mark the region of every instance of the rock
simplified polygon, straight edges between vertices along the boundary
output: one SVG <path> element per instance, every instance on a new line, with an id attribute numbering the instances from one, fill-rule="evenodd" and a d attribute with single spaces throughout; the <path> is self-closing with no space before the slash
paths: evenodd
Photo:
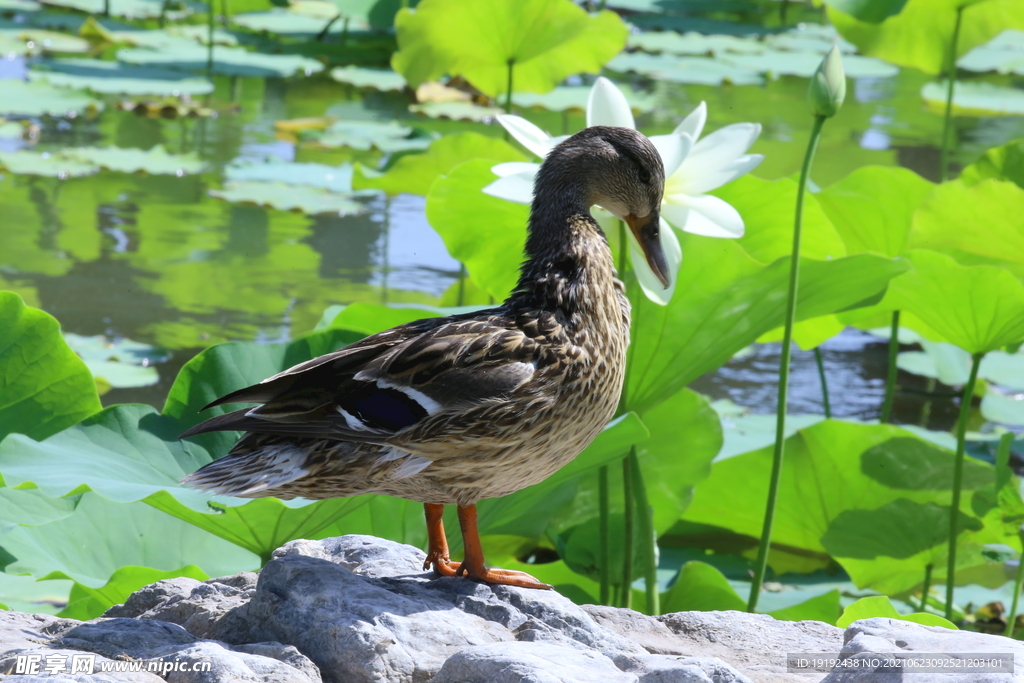
<path id="1" fill-rule="evenodd" d="M 319 541 L 295 541 L 280 548 L 259 574 L 245 573 L 201 582 L 180 577 L 146 586 L 102 617 L 88 622 L 0 611 L 0 673 L 13 683 L 159 683 L 530 683 L 798 683 L 884 683 L 901 680 L 893 671 L 787 672 L 787 653 L 829 653 L 852 660 L 875 653 L 1013 652 L 1024 665 L 1024 645 L 999 637 L 954 631 L 890 619 L 863 620 L 844 630 L 818 622 L 779 622 L 769 616 L 732 612 L 687 612 L 651 617 L 628 610 L 590 605 L 580 607 L 555 592 L 478 584 L 461 578 L 439 578 L 421 568 L 425 555 L 415 548 L 367 536 L 347 536 Z M 42 670 L 17 670 L 18 655 L 91 657 L 95 666 L 91 675 L 56 666 L 53 676 Z M 924 681 L 1006 683 L 1024 679 L 1005 674 L 930 675 Z"/>
<path id="2" fill-rule="evenodd" d="M 915 655 L 937 655 L 955 653 L 1007 653 L 1013 657 L 1013 671 L 1024 671 L 1024 643 L 1005 637 L 924 625 L 890 618 L 872 618 L 855 622 L 846 629 L 841 657 L 857 664 L 834 670 L 823 679 L 821 683 L 900 683 L 909 677 L 944 683 L 1004 683 L 1010 681 L 1024 681 L 1024 675 L 1003 673 L 957 672 L 952 665 L 948 673 L 905 674 L 901 671 L 860 665 L 869 663 L 879 654 L 898 654 L 904 657 Z"/>

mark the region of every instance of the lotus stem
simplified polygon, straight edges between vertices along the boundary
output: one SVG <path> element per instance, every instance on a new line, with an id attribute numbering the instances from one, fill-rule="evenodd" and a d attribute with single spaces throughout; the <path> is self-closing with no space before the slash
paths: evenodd
<path id="1" fill-rule="evenodd" d="M 947 68 L 947 92 L 942 139 L 940 162 L 940 181 L 945 182 L 948 178 L 948 159 L 952 126 L 952 107 L 956 74 L 956 54 L 964 7 L 960 5 L 957 9 L 953 35 L 948 55 Z"/>
<path id="2" fill-rule="evenodd" d="M 228 6 L 228 0 L 222 0 L 221 5 L 222 17 L 222 24 L 226 29 L 229 25 L 229 20 L 230 18 Z"/>
<path id="3" fill-rule="evenodd" d="M 164 26 L 166 18 L 166 14 L 170 0 L 163 0 L 161 7 L 160 13 L 158 19 L 158 27 L 162 29 Z M 109 4 L 109 0 L 105 1 Z"/>
<path id="4" fill-rule="evenodd" d="M 214 47 L 214 0 L 208 0 L 208 27 L 207 66 L 206 68 L 208 80 L 213 81 Z"/>
<path id="5" fill-rule="evenodd" d="M 511 114 L 512 108 L 513 77 L 514 71 L 514 64 L 515 60 L 510 58 L 507 63 L 507 87 L 505 103 L 504 107 L 506 114 Z"/>
<path id="6" fill-rule="evenodd" d="M 632 471 L 632 478 L 638 514 L 638 531 L 642 539 L 647 615 L 658 616 L 660 612 L 659 596 L 657 580 L 658 557 L 657 536 L 654 526 L 653 509 L 649 502 L 641 469 L 635 446 L 633 446 L 627 459 Z"/>
<path id="7" fill-rule="evenodd" d="M 752 585 L 747 607 L 748 612 L 755 612 L 766 570 L 776 503 L 783 461 L 788 388 L 793 330 L 798 292 L 799 265 L 803 204 L 809 172 L 826 117 L 818 113 L 815 117 L 800 175 L 795 212 L 793 240 L 789 278 L 779 383 L 776 431 L 772 466 L 763 527 Z"/>
<path id="8" fill-rule="evenodd" d="M 632 469 L 628 457 L 622 459 L 624 492 L 624 517 L 622 585 L 623 593 L 621 607 L 631 608 L 633 569 L 634 529 L 634 505 Z"/>
<path id="9" fill-rule="evenodd" d="M 1016 619 L 1019 601 L 1019 597 L 1024 583 L 1024 556 L 1018 557 L 1018 565 L 1011 607 L 1011 609 L 1007 617 L 1007 621 L 1003 636 L 1012 637 Z"/>
<path id="10" fill-rule="evenodd" d="M 930 563 L 925 567 L 925 575 L 922 587 L 920 606 L 920 612 L 927 612 L 927 603 L 930 590 L 933 568 L 934 564 Z"/>
<path id="11" fill-rule="evenodd" d="M 460 262 L 460 268 L 457 295 L 457 306 L 465 306 L 465 282 L 467 275 L 467 271 L 464 264 Z"/>
<path id="12" fill-rule="evenodd" d="M 346 16 L 344 19 L 343 24 L 342 31 L 339 42 L 341 46 L 346 46 L 349 35 L 349 29 L 350 17 Z"/>
<path id="13" fill-rule="evenodd" d="M 949 535 L 949 546 L 946 585 L 945 619 L 952 621 L 955 578 L 959 507 L 961 499 L 962 478 L 965 455 L 965 433 L 979 367 L 985 353 L 975 353 L 972 357 L 972 365 L 968 381 L 964 388 L 957 425 L 957 444 L 953 480 L 953 492 L 950 512 Z"/>
<path id="14" fill-rule="evenodd" d="M 883 424 L 891 421 L 898 370 L 897 362 L 899 347 L 898 331 L 899 327 L 900 311 L 894 311 L 892 315 L 888 352 L 888 368 L 885 391 L 885 395 L 880 420 Z"/>
<path id="15" fill-rule="evenodd" d="M 108 17 L 110 16 L 110 0 L 104 0 L 104 5 L 103 16 Z"/>
<path id="16" fill-rule="evenodd" d="M 610 589 L 610 537 L 609 514 L 609 474 L 608 465 L 599 467 L 598 476 L 599 516 L 599 560 L 600 604 L 609 605 Z"/>
<path id="17" fill-rule="evenodd" d="M 824 416 L 828 419 L 832 418 L 827 381 L 822 355 L 820 347 L 815 347 L 814 352 L 822 393 Z"/>
<path id="18" fill-rule="evenodd" d="M 330 29 L 333 25 L 342 15 L 338 14 L 328 21 L 326 25 L 321 30 L 317 35 L 315 39 L 318 42 L 324 42 L 327 36 Z"/>

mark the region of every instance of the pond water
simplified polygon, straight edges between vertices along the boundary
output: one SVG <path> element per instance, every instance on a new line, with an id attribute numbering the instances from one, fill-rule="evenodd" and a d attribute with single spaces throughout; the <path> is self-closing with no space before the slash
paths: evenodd
<path id="1" fill-rule="evenodd" d="M 159 144 L 173 153 L 195 152 L 209 165 L 203 173 L 179 177 L 102 172 L 83 178 L 56 179 L 6 174 L 0 181 L 0 285 L 56 316 L 67 332 L 129 339 L 168 349 L 170 360 L 157 366 L 161 380 L 153 386 L 108 391 L 104 403 L 143 402 L 160 406 L 179 367 L 203 347 L 224 340 L 282 341 L 312 329 L 327 306 L 361 301 L 434 303 L 458 277 L 459 267 L 425 219 L 423 197 L 366 198 L 370 211 L 357 216 L 307 215 L 229 203 L 208 194 L 222 183 L 224 166 L 234 160 L 267 158 L 336 164 L 352 160 L 376 169 L 389 161 L 380 152 L 314 148 L 275 133 L 274 121 L 327 114 L 354 120 L 396 120 L 432 132 L 471 130 L 497 137 L 504 135 L 498 124 L 430 119 L 409 113 L 407 94 L 361 91 L 317 75 L 292 78 L 215 77 L 216 88 L 208 100 L 215 117 L 165 119 L 119 110 L 111 97 L 102 113 L 70 119 L 38 118 L 30 137 L 0 138 L 0 150 L 58 151 L 70 147 L 113 145 L 149 149 Z M 936 181 L 942 116 L 927 107 L 919 92 L 930 76 L 904 68 L 895 77 L 853 79 L 845 107 L 826 127 L 811 180 L 824 187 L 864 164 L 900 165 Z M 707 132 L 737 121 L 759 122 L 764 130 L 751 151 L 766 156 L 754 174 L 771 180 L 797 173 L 811 123 L 805 100 L 807 79 L 785 76 L 764 85 L 704 86 L 656 82 L 628 74 L 606 74 L 654 97 L 657 107 L 638 118 L 638 128 L 650 134 L 667 132 L 702 100 L 708 104 Z M 851 329 L 822 346 L 835 416 L 876 419 L 881 403 L 885 370 L 885 341 Z M 774 411 L 779 344 L 765 344 L 695 383 L 694 388 L 715 398 L 727 398 L 760 414 Z M 956 118 L 957 164 L 968 163 L 984 149 L 1024 135 L 1024 117 Z M 896 421 L 948 429 L 957 409 L 951 398 L 904 392 L 896 404 Z M 796 354 L 790 412 L 821 412 L 821 388 L 813 355 L 801 352 Z M 561 114 L 526 108 L 517 111 L 555 135 L 584 127 L 583 112 Z M 26 64 L 21 58 L 0 60 L 0 77 L 22 77 Z M 900 382 L 914 386 L 915 379 L 905 374 Z"/>

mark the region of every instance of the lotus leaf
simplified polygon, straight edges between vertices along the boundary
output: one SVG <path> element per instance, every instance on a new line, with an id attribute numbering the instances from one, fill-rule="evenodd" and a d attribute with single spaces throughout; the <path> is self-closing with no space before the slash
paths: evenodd
<path id="1" fill-rule="evenodd" d="M 102 378 L 114 388 L 148 386 L 159 382 L 159 375 L 154 365 L 167 360 L 168 356 L 167 352 L 145 344 L 126 339 L 111 340 L 103 336 L 88 337 L 67 333 L 65 339 L 69 345 L 84 361 L 94 377 Z"/>
<path id="2" fill-rule="evenodd" d="M 766 49 L 764 44 L 754 39 L 737 37 L 728 35 L 705 35 L 692 31 L 682 35 L 673 31 L 645 32 L 631 34 L 628 39 L 628 47 L 635 48 L 652 53 L 664 52 L 683 55 L 716 55 L 724 52 L 747 53 L 759 53 Z"/>
<path id="3" fill-rule="evenodd" d="M 717 58 L 724 63 L 759 73 L 766 73 L 775 78 L 781 75 L 793 75 L 808 78 L 815 73 L 822 61 L 821 53 L 804 51 L 767 50 L 756 54 L 723 54 Z M 899 69 L 878 59 L 856 55 L 847 55 L 842 58 L 843 68 L 846 76 L 852 78 L 889 78 L 898 74 Z"/>
<path id="4" fill-rule="evenodd" d="M 225 178 L 230 181 L 248 181 L 277 182 L 292 185 L 302 185 L 331 191 L 340 194 L 352 194 L 353 168 L 349 163 L 333 166 L 316 163 L 304 163 L 284 162 L 274 159 L 269 159 L 264 162 L 236 162 L 227 166 L 224 171 Z"/>
<path id="5" fill-rule="evenodd" d="M 22 150 L 10 152 L 0 152 L 0 165 L 9 172 L 16 175 L 34 175 L 64 179 L 72 177 L 80 177 L 95 174 L 101 169 L 98 165 L 90 162 L 69 158 L 60 153 L 44 152 L 40 153 Z"/>
<path id="6" fill-rule="evenodd" d="M 514 94 L 512 103 L 518 107 L 539 107 L 552 111 L 563 111 L 576 110 L 585 111 L 592 88 L 588 86 L 560 86 L 546 94 L 523 93 Z M 641 113 L 651 111 L 655 108 L 655 97 L 637 93 L 631 88 L 625 86 L 620 89 L 625 96 L 632 110 Z"/>
<path id="7" fill-rule="evenodd" d="M 971 353 L 982 353 L 1024 340 L 1024 284 L 1005 269 L 990 265 L 965 266 L 942 254 L 926 250 L 913 250 L 909 257 L 914 268 L 891 282 L 883 304 L 893 310 L 908 311 L 922 320 L 928 329 L 915 328 L 925 337 L 954 344 Z"/>
<path id="8" fill-rule="evenodd" d="M 745 611 L 746 603 L 736 592 L 722 573 L 712 565 L 696 561 L 690 561 L 683 565 L 675 582 L 668 592 L 663 607 L 664 612 L 726 610 Z"/>
<path id="9" fill-rule="evenodd" d="M 192 48 L 196 43 L 206 45 L 208 41 L 208 28 L 204 26 L 184 26 L 169 26 L 162 29 L 150 30 L 107 31 L 108 41 L 116 43 L 151 49 L 172 50 L 179 47 Z M 214 45 L 233 46 L 238 44 L 237 38 L 232 34 L 220 29 L 214 29 Z"/>
<path id="10" fill-rule="evenodd" d="M 431 186 L 427 199 L 426 210 L 428 220 L 444 241 L 449 253 L 464 264 L 476 283 L 497 300 L 503 300 L 518 280 L 518 264 L 522 262 L 529 210 L 526 206 L 506 201 L 483 193 L 482 189 L 495 179 L 490 170 L 494 164 L 492 160 L 476 159 L 457 166 Z"/>
<path id="11" fill-rule="evenodd" d="M 4 549 L 18 559 L 6 567 L 7 574 L 31 574 L 37 578 L 70 579 L 89 588 L 110 590 L 109 584 L 116 571 L 125 567 L 147 567 L 162 571 L 180 571 L 188 565 L 199 566 L 206 575 L 221 576 L 257 568 L 259 559 L 250 553 L 198 528 L 141 503 L 125 504 L 113 502 L 93 493 L 85 493 L 73 515 L 37 527 L 19 526 L 4 534 Z"/>
<path id="12" fill-rule="evenodd" d="M 60 334 L 58 322 L 46 312 L 26 306 L 17 295 L 10 292 L 0 292 L 0 439 L 14 432 L 20 432 L 36 439 L 42 439 L 73 425 L 101 408 L 91 375 L 83 362 L 68 346 Z"/>
<path id="13" fill-rule="evenodd" d="M 29 12 L 39 12 L 42 8 L 39 2 L 32 0 L 0 0 L 0 8 L 6 11 Z"/>
<path id="14" fill-rule="evenodd" d="M 68 604 L 58 615 L 64 618 L 87 620 L 99 617 L 112 606 L 125 603 L 132 593 L 147 585 L 166 579 L 185 577 L 204 581 L 210 577 L 200 568 L 194 565 L 187 565 L 178 569 L 165 571 L 139 566 L 126 566 L 118 568 L 110 577 L 105 585 L 95 588 L 77 582 L 73 584 L 68 599 Z"/>
<path id="15" fill-rule="evenodd" d="M 875 24 L 880 23 L 889 17 L 898 14 L 903 8 L 908 0 L 823 0 L 824 4 L 846 14 L 851 16 L 860 21 Z"/>
<path id="16" fill-rule="evenodd" d="M 160 17 L 162 12 L 164 3 L 160 0 L 41 0 L 44 5 L 73 9 L 93 15 L 103 15 L 107 1 L 109 1 L 109 15 L 133 19 L 151 19 Z M 192 12 L 188 9 L 180 10 L 171 9 L 164 13 L 167 18 L 173 21 L 183 18 Z"/>
<path id="17" fill-rule="evenodd" d="M 274 8 L 268 11 L 237 14 L 231 17 L 232 23 L 253 31 L 262 31 L 278 35 L 310 37 L 319 35 L 326 28 L 328 34 L 341 34 L 345 28 L 344 20 L 333 21 L 328 29 L 327 25 L 337 14 L 337 10 L 333 9 L 334 15 L 326 17 L 316 16 L 296 11 L 290 8 Z M 356 25 L 349 27 L 359 29 L 365 26 Z M 326 6 L 334 3 L 322 3 Z"/>
<path id="18" fill-rule="evenodd" d="M 957 58 L 985 43 L 1006 29 L 1024 29 L 1024 5 L 1014 0 L 990 0 L 968 3 L 957 0 L 908 0 L 902 11 L 878 24 L 861 21 L 838 10 L 833 6 L 828 9 L 828 17 L 843 37 L 857 46 L 861 53 L 903 66 L 916 68 L 930 74 L 938 74 L 945 69 L 956 20 L 957 7 L 964 6 L 961 26 L 957 44 Z"/>
<path id="19" fill-rule="evenodd" d="M 1013 183 L 996 180 L 984 180 L 969 187 L 961 182 L 944 183 L 928 196 L 914 215 L 909 247 L 937 251 L 950 255 L 963 265 L 986 264 L 1004 266 L 1020 277 L 1024 277 L 1024 234 L 1013 221 L 1006 220 L 1007 216 L 1022 215 L 1016 212 L 1024 211 L 1024 190 Z"/>
<path id="20" fill-rule="evenodd" d="M 82 496 L 71 496 L 63 498 L 49 498 L 36 489 L 16 489 L 4 487 L 0 489 L 0 526 L 0 534 L 20 525 L 37 526 L 68 517 L 73 514 Z"/>
<path id="21" fill-rule="evenodd" d="M 944 618 L 928 613 L 920 612 L 904 615 L 897 612 L 888 597 L 882 596 L 874 596 L 860 599 L 848 606 L 835 624 L 841 628 L 845 628 L 857 620 L 879 617 L 901 620 L 922 624 L 928 626 L 937 626 L 957 630 L 956 626 Z"/>
<path id="22" fill-rule="evenodd" d="M 797 182 L 791 179 L 768 181 L 751 175 L 747 175 L 732 181 L 712 193 L 730 203 L 744 217 L 745 235 L 737 241 L 749 255 L 761 263 L 768 264 L 792 252 L 792 223 L 791 208 L 796 202 Z M 801 252 L 802 257 L 823 260 L 834 259 L 847 255 L 843 241 L 818 203 L 815 195 L 805 196 Z"/>
<path id="23" fill-rule="evenodd" d="M 210 195 L 232 203 L 256 205 L 286 211 L 299 211 L 308 215 L 326 214 L 349 215 L 365 212 L 366 207 L 349 196 L 342 195 L 332 191 L 315 187 L 296 185 L 270 181 L 227 181 L 220 190 L 209 189 Z"/>
<path id="24" fill-rule="evenodd" d="M 30 82 L 4 78 L 0 83 L 0 87 L 3 91 L 3 96 L 0 100 L 0 114 L 28 116 L 52 116 L 71 117 L 91 111 L 103 110 L 103 103 L 84 92 L 54 87 L 46 83 Z M 69 87 L 76 87 L 69 84 L 65 84 Z"/>
<path id="25" fill-rule="evenodd" d="M 1004 74 L 1011 73 L 1024 76 L 1024 31 L 1012 29 L 1007 29 L 986 44 L 977 46 L 958 60 L 958 66 L 964 69 L 977 72 L 996 71 Z"/>
<path id="26" fill-rule="evenodd" d="M 814 197 L 841 236 L 849 253 L 871 252 L 891 257 L 900 256 L 905 252 L 914 212 L 935 186 L 912 171 L 896 167 L 866 166 L 858 169 L 840 181 L 826 188 Z"/>
<path id="27" fill-rule="evenodd" d="M 44 29 L 10 29 L 2 28 L 0 32 L 0 42 L 3 46 L 3 52 L 7 54 L 14 53 L 24 55 L 33 55 L 41 53 L 87 53 L 91 48 L 90 43 L 82 38 Z"/>
<path id="28" fill-rule="evenodd" d="M 658 401 L 725 362 L 734 354 L 783 322 L 788 272 L 788 257 L 777 260 L 768 266 L 761 266 L 732 242 L 683 234 L 681 240 L 685 257 L 678 286 L 689 295 L 675 298 L 665 307 L 643 301 L 635 307 L 633 317 L 633 358 L 630 377 L 627 381 L 630 407 L 639 410 Z M 868 255 L 856 255 L 828 261 L 801 260 L 800 297 L 796 314 L 798 320 L 820 317 L 853 306 L 883 291 L 890 279 L 907 268 L 906 264 Z"/>
<path id="29" fill-rule="evenodd" d="M 844 510 L 867 513 L 901 498 L 922 505 L 950 505 L 951 491 L 930 489 L 953 465 L 953 452 L 925 442 L 909 432 L 889 425 L 869 425 L 827 420 L 802 430 L 787 439 L 772 542 L 818 554 L 828 550 L 821 540 Z M 684 517 L 689 521 L 716 525 L 757 538 L 760 532 L 773 446 L 768 447 L 714 463 L 710 477 L 696 488 L 694 498 Z M 917 555 L 904 561 L 882 556 L 873 560 L 839 559 L 858 586 L 897 592 L 911 588 L 921 580 L 925 563 L 935 558 Z M 967 458 L 970 475 L 965 482 L 965 490 L 994 481 L 992 466 Z M 899 462 L 908 453 L 923 472 L 903 468 L 897 473 L 886 472 L 886 463 Z M 964 567 L 985 564 L 978 552 L 963 552 Z M 925 552 L 944 552 L 944 544 Z M 899 527 L 899 520 L 888 522 L 891 529 Z M 969 503 L 965 502 L 964 513 L 970 512 Z"/>
<path id="30" fill-rule="evenodd" d="M 976 161 L 962 170 L 959 180 L 965 185 L 972 186 L 986 179 L 1006 180 L 1014 183 L 1024 189 L 1024 140 L 1016 140 L 1005 145 L 990 149 Z"/>
<path id="31" fill-rule="evenodd" d="M 568 76 L 584 72 L 595 74 L 624 47 L 628 30 L 616 13 L 607 10 L 591 15 L 569 0 L 480 0 L 468 6 L 459 0 L 423 0 L 415 10 L 403 9 L 394 17 L 399 49 L 392 58 L 392 67 L 406 78 L 413 88 L 447 74 L 463 76 L 483 93 L 494 97 L 507 91 L 509 64 L 514 66 L 513 90 L 544 93 L 551 90 Z"/>
<path id="32" fill-rule="evenodd" d="M 855 53 L 857 47 L 843 39 L 832 25 L 812 24 L 799 25 L 785 32 L 769 34 L 764 37 L 764 44 L 778 49 L 816 52 L 824 56 L 835 44 L 842 54 Z"/>
<path id="33" fill-rule="evenodd" d="M 219 47 L 214 50 L 213 72 L 226 75 L 268 77 L 288 77 L 298 74 L 309 75 L 322 71 L 324 67 L 321 62 L 297 55 L 267 54 L 249 51 L 242 48 Z M 170 50 L 152 50 L 141 48 L 127 48 L 119 50 L 116 54 L 117 59 L 128 64 L 162 67 L 179 70 L 194 71 L 203 71 L 207 70 L 208 48 L 198 45 L 183 45 Z"/>
<path id="34" fill-rule="evenodd" d="M 311 141 L 322 147 L 348 147 L 360 150 L 375 148 L 387 154 L 405 151 L 425 150 L 437 138 L 435 134 L 413 135 L 413 129 L 402 125 L 395 121 L 345 121 L 333 123 L 321 131 L 303 133 L 302 137 L 303 141 Z"/>
<path id="35" fill-rule="evenodd" d="M 161 144 L 148 150 L 118 148 L 72 147 L 61 152 L 65 157 L 85 163 L 94 164 L 106 170 L 127 173 L 143 172 L 156 175 L 180 175 L 200 173 L 206 166 L 195 153 L 180 155 L 167 153 Z"/>
<path id="36" fill-rule="evenodd" d="M 365 497 L 314 502 L 302 500 L 285 502 L 271 498 L 251 500 L 209 495 L 180 487 L 178 479 L 228 450 L 237 435 L 230 433 L 205 434 L 192 441 L 177 441 L 179 432 L 203 419 L 199 409 L 215 397 L 256 382 L 298 362 L 329 352 L 361 336 L 344 330 L 326 330 L 288 344 L 231 343 L 210 348 L 187 363 L 172 387 L 163 416 L 148 406 L 128 405 L 111 407 L 74 427 L 41 442 L 14 435 L 0 443 L 0 469 L 6 486 L 37 486 L 46 496 L 57 497 L 88 490 L 119 503 L 145 502 L 266 558 L 277 547 L 291 538 L 311 536 L 367 502 Z M 140 560 L 128 564 L 154 566 Z M 217 407 L 210 414 L 224 412 Z"/>
<path id="37" fill-rule="evenodd" d="M 15 576 L 0 572 L 0 603 L 8 609 L 29 613 L 56 614 L 67 601 L 73 582 L 65 580 L 53 580 L 41 582 L 30 576 Z"/>
<path id="38" fill-rule="evenodd" d="M 472 132 L 465 132 L 447 136 L 435 141 L 425 153 L 403 156 L 383 175 L 370 177 L 359 171 L 353 181 L 356 187 L 380 189 L 391 195 L 406 193 L 426 196 L 435 180 L 440 176 L 449 174 L 456 166 L 477 158 L 491 160 L 496 163 L 525 160 L 524 156 L 507 142 Z M 470 201 L 476 197 L 467 195 L 462 201 Z M 488 177 L 494 178 L 488 169 Z"/>
<path id="39" fill-rule="evenodd" d="M 492 120 L 498 115 L 503 114 L 504 110 L 496 107 L 482 106 L 463 101 L 452 101 L 448 102 L 432 102 L 410 105 L 408 110 L 432 118 L 447 118 L 457 120 L 466 120 L 483 122 Z"/>
<path id="40" fill-rule="evenodd" d="M 960 115 L 979 115 L 983 116 L 1000 115 L 1024 115 L 1024 92 L 1018 89 L 984 82 L 961 82 L 955 87 L 953 102 L 954 113 Z M 921 90 L 921 95 L 928 104 L 937 111 L 944 110 L 947 94 L 947 83 L 943 82 L 927 83 Z"/>
<path id="41" fill-rule="evenodd" d="M 708 85 L 720 85 L 724 83 L 739 85 L 761 84 L 765 81 L 757 71 L 732 65 L 716 59 L 701 57 L 678 57 L 663 55 L 654 56 L 641 53 L 630 53 L 620 55 L 608 63 L 607 68 L 616 71 L 624 72 L 631 71 L 654 79 L 672 82 Z"/>
<path id="42" fill-rule="evenodd" d="M 1018 427 L 1024 426 L 1024 393 L 1008 394 L 990 386 L 982 400 L 980 408 L 983 417 L 991 422 Z"/>
<path id="43" fill-rule="evenodd" d="M 902 352 L 898 354 L 897 363 L 899 369 L 915 374 L 936 379 L 944 384 L 951 386 L 961 386 L 967 383 L 971 365 L 971 357 L 969 353 L 952 344 L 921 339 L 920 343 L 925 350 Z"/>
<path id="44" fill-rule="evenodd" d="M 50 60 L 29 71 L 30 81 L 44 81 L 51 85 L 66 88 L 80 88 L 103 94 L 150 95 L 175 96 L 206 94 L 213 91 L 213 84 L 204 79 L 194 78 L 177 71 L 157 68 L 133 66 L 119 62 L 79 58 L 73 59 Z"/>
<path id="45" fill-rule="evenodd" d="M 406 81 L 401 75 L 390 69 L 375 69 L 350 65 L 343 67 L 337 67 L 331 70 L 330 75 L 334 80 L 361 88 L 370 88 L 385 91 L 402 91 L 406 86 Z"/>

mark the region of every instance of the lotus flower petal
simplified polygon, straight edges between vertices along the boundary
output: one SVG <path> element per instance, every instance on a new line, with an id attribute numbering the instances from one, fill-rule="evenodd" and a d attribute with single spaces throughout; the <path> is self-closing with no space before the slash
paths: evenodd
<path id="1" fill-rule="evenodd" d="M 540 169 L 540 164 L 528 162 L 505 162 L 493 166 L 490 170 L 498 176 L 501 177 L 529 171 L 535 172 Z"/>
<path id="2" fill-rule="evenodd" d="M 635 129 L 635 122 L 630 105 L 621 91 L 607 78 L 599 77 L 595 82 L 590 92 L 586 114 L 587 127 L 596 126 L 617 126 Z"/>
<path id="3" fill-rule="evenodd" d="M 662 247 L 668 267 L 668 274 L 670 281 L 669 288 L 665 288 L 649 266 L 641 248 L 631 231 L 627 230 L 632 264 L 638 282 L 642 290 L 649 299 L 661 305 L 667 305 L 671 299 L 675 289 L 683 257 L 682 250 L 678 237 L 671 225 L 662 220 L 659 235 Z"/>
<path id="4" fill-rule="evenodd" d="M 485 187 L 481 190 L 487 194 L 498 198 L 522 204 L 531 204 L 536 170 L 530 170 L 501 177 Z"/>
<path id="5" fill-rule="evenodd" d="M 668 135 L 652 136 L 650 139 L 658 151 L 662 159 L 666 179 L 671 175 L 682 165 L 693 145 L 693 140 L 688 134 L 670 134 Z"/>
<path id="6" fill-rule="evenodd" d="M 674 132 L 678 134 L 689 134 L 695 141 L 699 139 L 704 127 L 707 116 L 707 109 L 706 104 L 703 100 L 677 127 Z"/>
<path id="7" fill-rule="evenodd" d="M 693 196 L 684 194 L 667 196 L 662 209 L 662 216 L 677 227 L 689 233 L 720 238 L 738 238 L 743 236 L 745 229 L 743 219 L 733 206 L 721 199 L 710 195 Z"/>
<path id="8" fill-rule="evenodd" d="M 496 117 L 500 124 L 519 142 L 538 157 L 543 158 L 554 145 L 550 136 L 534 124 L 524 118 L 513 115 L 500 114 Z"/>

